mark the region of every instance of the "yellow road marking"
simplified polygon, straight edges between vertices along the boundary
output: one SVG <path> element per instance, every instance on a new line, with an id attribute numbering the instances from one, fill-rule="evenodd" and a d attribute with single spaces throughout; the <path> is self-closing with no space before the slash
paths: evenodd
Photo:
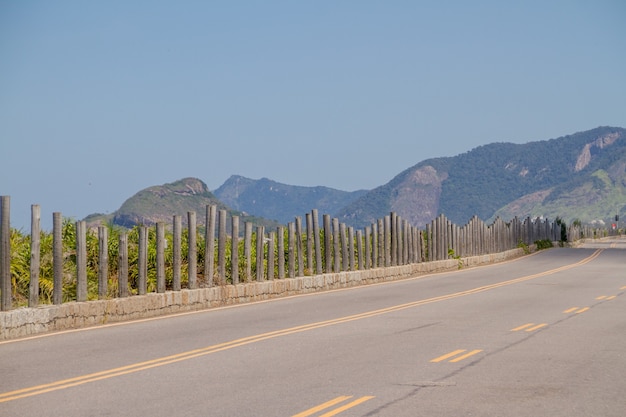
<path id="1" fill-rule="evenodd" d="M 582 308 L 580 310 L 576 311 L 576 315 L 577 314 L 583 313 L 589 310 L 591 308 L 589 307 L 586 307 Z"/>
<path id="2" fill-rule="evenodd" d="M 482 352 L 482 350 L 474 350 L 469 352 L 454 359 L 450 360 L 451 363 L 455 363 L 465 359 L 478 353 Z"/>
<path id="3" fill-rule="evenodd" d="M 589 256 L 575 263 L 534 274 L 458 292 L 416 301 L 353 315 L 260 334 L 246 337 L 198 349 L 94 373 L 11 391 L 0 394 L 0 403 L 68 388 L 87 383 L 141 371 L 174 363 L 266 340 L 320 328 L 373 317 L 406 309 L 475 294 L 531 280 L 564 271 L 584 265 L 597 258 L 603 250 L 599 249 Z"/>
<path id="4" fill-rule="evenodd" d="M 565 313 L 571 313 L 578 309 L 580 307 L 573 307 L 564 311 L 562 312 Z"/>
<path id="5" fill-rule="evenodd" d="M 529 332 L 531 332 L 543 327 L 547 326 L 547 323 L 543 323 L 527 329 L 524 331 Z"/>
<path id="6" fill-rule="evenodd" d="M 466 351 L 465 349 L 459 349 L 431 360 L 430 362 L 436 363 L 440 362 L 457 355 Z"/>
<path id="7" fill-rule="evenodd" d="M 605 299 L 608 300 L 612 300 L 616 298 L 616 296 L 614 295 L 610 296 L 609 296 Z"/>
<path id="8" fill-rule="evenodd" d="M 512 331 L 518 331 L 534 325 L 534 323 L 529 323 L 522 325 L 513 329 L 510 330 Z"/>
<path id="9" fill-rule="evenodd" d="M 345 405 L 321 415 L 321 416 L 318 417 L 329 417 L 334 416 L 346 410 L 354 407 L 360 404 L 373 398 L 375 397 L 371 396 L 364 396 Z"/>
<path id="10" fill-rule="evenodd" d="M 602 300 L 606 298 L 608 296 L 603 296 L 605 295 L 597 297 L 596 296 L 596 300 Z"/>
<path id="11" fill-rule="evenodd" d="M 626 290 L 626 286 L 624 286 L 619 289 L 621 290 Z"/>
<path id="12" fill-rule="evenodd" d="M 342 402 L 348 399 L 352 398 L 352 396 L 340 396 L 338 397 L 319 405 L 311 408 L 300 413 L 294 415 L 291 417 L 307 417 L 312 415 L 320 411 Z"/>

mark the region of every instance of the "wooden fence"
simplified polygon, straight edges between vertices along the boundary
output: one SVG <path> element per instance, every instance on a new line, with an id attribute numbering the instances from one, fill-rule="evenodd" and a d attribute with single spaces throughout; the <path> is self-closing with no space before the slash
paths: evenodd
<path id="1" fill-rule="evenodd" d="M 501 252 L 541 240 L 561 241 L 561 226 L 555 222 L 528 218 L 522 221 L 516 218 L 509 222 L 498 219 L 489 226 L 475 216 L 463 227 L 453 224 L 442 214 L 421 230 L 411 225 L 394 212 L 359 231 L 324 213 L 320 226 L 318 210 L 314 209 L 305 215 L 305 221 L 297 217 L 285 227 L 281 226 L 271 231 L 244 221 L 235 216 L 231 216 L 213 205 L 206 207 L 204 227 L 200 234 L 195 212 L 187 212 L 186 240 L 184 239 L 181 215 L 172 215 L 172 224 L 158 223 L 154 227 L 139 226 L 136 244 L 136 259 L 129 261 L 129 235 L 126 231 L 119 233 L 116 254 L 109 249 L 109 227 L 97 227 L 97 249 L 87 244 L 89 231 L 84 220 L 75 223 L 76 244 L 72 279 L 75 288 L 69 300 L 62 285 L 68 281 L 62 239 L 63 221 L 61 213 L 53 212 L 53 287 L 51 300 L 54 305 L 69 301 L 81 301 L 146 294 L 148 290 L 148 269 L 156 270 L 155 292 L 180 291 L 185 280 L 186 288 L 193 289 L 201 286 L 236 285 L 242 282 L 271 280 L 344 271 L 353 271 Z M 0 287 L 1 311 L 13 309 L 15 288 L 12 288 L 10 233 L 10 198 L 2 195 L 0 218 Z M 33 204 L 31 213 L 30 272 L 28 292 L 28 307 L 40 305 L 39 275 L 40 271 L 40 207 Z M 97 271 L 97 295 L 88 293 L 88 268 Z M 98 250 L 98 265 L 87 265 L 88 253 Z M 156 241 L 156 254 L 149 253 L 148 240 L 153 234 Z M 112 278 L 109 256 L 115 257 L 117 270 Z M 186 281 L 181 275 L 181 260 L 186 261 Z M 166 274 L 166 247 L 170 244 L 171 253 Z M 202 256 L 198 253 L 198 237 L 203 241 Z M 109 286 L 115 283 L 115 292 L 112 296 Z M 227 234 L 227 222 L 231 224 L 231 235 Z M 581 231 L 576 228 L 575 234 L 579 238 Z"/>

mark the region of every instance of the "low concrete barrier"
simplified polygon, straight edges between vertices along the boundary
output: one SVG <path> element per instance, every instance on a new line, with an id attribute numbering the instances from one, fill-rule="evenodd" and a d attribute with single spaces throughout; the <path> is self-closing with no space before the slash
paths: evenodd
<path id="1" fill-rule="evenodd" d="M 22 308 L 0 312 L 0 341 L 48 332 L 87 327 L 109 323 L 133 320 L 178 313 L 265 300 L 294 295 L 310 293 L 404 279 L 426 274 L 447 271 L 499 262 L 523 256 L 526 252 L 521 247 L 506 252 L 463 258 L 365 270 L 343 272 L 259 282 L 253 282 L 189 290 L 173 291 L 105 300 L 81 302 L 71 302 L 58 305 L 43 305 L 36 308 Z"/>

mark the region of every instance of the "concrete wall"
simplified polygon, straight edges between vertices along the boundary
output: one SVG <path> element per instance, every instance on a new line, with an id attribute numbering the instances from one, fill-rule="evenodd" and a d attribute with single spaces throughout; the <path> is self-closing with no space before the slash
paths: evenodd
<path id="1" fill-rule="evenodd" d="M 58 305 L 43 305 L 36 308 L 23 308 L 0 312 L 0 341 L 48 332 L 87 327 L 109 323 L 139 319 L 224 306 L 265 300 L 299 294 L 303 294 L 409 278 L 430 273 L 457 270 L 461 264 L 463 268 L 504 261 L 524 255 L 523 249 L 519 248 L 500 253 L 463 258 L 357 271 L 353 271 L 259 282 L 254 282 L 190 290 L 174 291 L 106 300 L 66 303 Z"/>

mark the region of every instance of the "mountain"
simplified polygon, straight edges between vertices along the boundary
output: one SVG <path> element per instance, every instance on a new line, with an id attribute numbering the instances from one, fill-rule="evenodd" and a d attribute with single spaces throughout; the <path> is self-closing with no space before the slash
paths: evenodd
<path id="1" fill-rule="evenodd" d="M 150 226 L 160 222 L 171 224 L 173 215 L 182 215 L 182 224 L 187 224 L 187 212 L 196 211 L 197 225 L 205 225 L 206 205 L 216 205 L 218 210 L 227 210 L 228 214 L 241 216 L 243 221 L 248 221 L 256 225 L 262 225 L 268 227 L 276 227 L 278 223 L 249 215 L 230 208 L 214 196 L 209 190 L 206 184 L 197 178 L 185 178 L 175 182 L 157 186 L 153 186 L 140 191 L 125 201 L 119 209 L 108 217 L 97 215 L 88 216 L 85 220 L 91 225 L 108 221 L 118 226 L 129 228 L 140 224 Z M 226 223 L 230 229 L 230 220 Z"/>
<path id="2" fill-rule="evenodd" d="M 311 187 L 288 185 L 276 182 L 266 178 L 258 180 L 251 179 L 240 176 L 233 175 L 222 185 L 214 191 L 215 196 L 221 201 L 234 209 L 252 213 L 257 216 L 278 221 L 283 224 L 293 221 L 296 216 L 302 216 L 316 207 L 321 214 L 334 213 L 366 194 L 366 190 L 347 192 L 321 186 Z"/>
<path id="3" fill-rule="evenodd" d="M 560 217 L 567 221 L 576 219 L 586 222 L 609 219 L 626 206 L 626 130 L 615 127 L 600 127 L 595 129 L 545 141 L 530 142 L 525 144 L 497 143 L 481 146 L 458 156 L 425 160 L 399 174 L 388 183 L 372 190 L 337 212 L 336 216 L 342 221 L 357 227 L 363 227 L 393 211 L 416 226 L 423 226 L 442 212 L 455 224 L 464 224 L 474 215 L 486 220 L 500 216 L 506 220 L 516 216 L 523 218 L 530 216 Z"/>

